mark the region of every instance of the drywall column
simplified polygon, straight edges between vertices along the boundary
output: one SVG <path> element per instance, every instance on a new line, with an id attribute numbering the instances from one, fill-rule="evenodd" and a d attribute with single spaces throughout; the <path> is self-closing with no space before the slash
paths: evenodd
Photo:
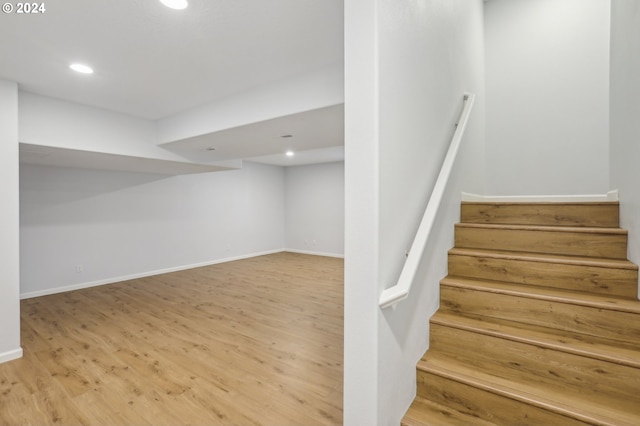
<path id="1" fill-rule="evenodd" d="M 438 307 L 438 282 L 447 273 L 446 253 L 453 243 L 453 223 L 459 219 L 460 191 L 483 193 L 484 110 L 482 0 L 429 0 L 417 2 L 401 2 L 390 0 L 345 0 L 345 340 L 344 425 L 397 425 L 416 394 L 416 363 L 428 346 L 428 318 Z M 411 245 L 453 134 L 455 122 L 461 110 L 464 91 L 475 93 L 478 97 L 461 150 L 410 297 L 393 308 L 381 310 L 377 304 L 382 289 L 395 284 L 405 259 L 405 250 Z"/>
<path id="2" fill-rule="evenodd" d="M 378 293 L 377 261 L 378 253 L 377 215 L 378 207 L 378 142 L 377 1 L 363 0 L 345 0 L 345 269 L 344 312 L 344 426 L 378 425 L 378 332 L 379 310 L 377 305 Z"/>
<path id="3" fill-rule="evenodd" d="M 610 172 L 612 188 L 619 188 L 621 205 L 621 226 L 629 230 L 629 258 L 636 263 L 640 263 L 640 186 L 640 169 L 637 164 L 640 159 L 640 123 L 638 119 L 640 96 L 640 27 L 640 3 L 636 0 L 612 0 L 611 39 L 611 99 L 610 114 L 611 120 L 610 139 Z"/>
<path id="4" fill-rule="evenodd" d="M 19 159 L 18 136 L 18 88 L 16 83 L 0 79 L 0 198 L 2 205 L 0 212 L 0 259 L 2 267 L 0 269 L 0 362 L 5 362 L 22 356 L 22 350 L 20 346 L 20 330 L 19 271 Z"/>

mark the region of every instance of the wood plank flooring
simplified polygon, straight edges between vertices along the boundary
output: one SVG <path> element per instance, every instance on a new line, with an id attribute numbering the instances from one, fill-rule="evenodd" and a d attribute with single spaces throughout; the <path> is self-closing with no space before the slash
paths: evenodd
<path id="1" fill-rule="evenodd" d="M 0 365 L 0 425 L 278 425 L 336 425 L 342 423 L 343 349 L 343 259 L 288 253 L 278 253 L 259 257 L 21 301 L 23 359 Z"/>

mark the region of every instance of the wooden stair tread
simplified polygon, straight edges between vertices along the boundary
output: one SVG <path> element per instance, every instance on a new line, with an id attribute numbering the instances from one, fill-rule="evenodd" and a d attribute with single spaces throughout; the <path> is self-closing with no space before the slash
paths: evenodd
<path id="1" fill-rule="evenodd" d="M 627 299 L 622 297 L 581 292 L 518 284 L 453 276 L 450 275 L 441 280 L 441 285 L 453 287 L 464 288 L 494 293 L 507 294 L 513 296 L 564 303 L 600 309 L 615 310 L 615 311 L 631 313 L 640 315 L 640 301 Z"/>
<path id="2" fill-rule="evenodd" d="M 597 425 L 618 426 L 635 426 L 640 424 L 640 412 L 622 412 L 618 410 L 612 410 L 605 406 L 601 406 L 597 401 L 589 401 L 550 389 L 548 387 L 519 382 L 514 388 L 514 382 L 508 379 L 484 373 L 475 369 L 432 355 L 418 362 L 417 369 L 425 372 L 470 385 L 476 388 L 531 405 L 569 417 Z"/>
<path id="3" fill-rule="evenodd" d="M 479 205 L 484 204 L 488 205 L 513 206 L 556 206 L 560 205 L 569 206 L 614 206 L 621 203 L 618 201 L 476 201 L 466 200 L 459 203 L 463 205 Z"/>
<path id="4" fill-rule="evenodd" d="M 550 226 L 548 225 L 529 225 L 507 224 L 497 224 L 469 223 L 463 222 L 455 224 L 455 227 L 462 228 L 495 229 L 506 230 L 506 229 L 513 230 L 539 231 L 554 232 L 566 232 L 592 234 L 604 234 L 627 235 L 628 233 L 627 229 L 617 228 L 591 227 Z"/>
<path id="5" fill-rule="evenodd" d="M 495 424 L 476 417 L 465 414 L 447 407 L 441 404 L 419 397 L 417 397 L 407 412 L 401 423 L 402 426 L 466 426 L 470 425 L 483 426 L 496 426 Z"/>
<path id="6" fill-rule="evenodd" d="M 612 206 L 619 205 L 619 201 L 547 201 L 461 201 L 461 205 L 485 205 L 516 206 L 556 206 L 560 205 L 569 206 L 599 206 L 597 205 Z"/>
<path id="7" fill-rule="evenodd" d="M 461 203 L 461 221 L 469 223 L 503 223 L 526 224 L 542 224 L 556 226 L 578 226 L 619 227 L 619 202 L 615 201 L 599 202 L 570 202 L 536 201 L 514 201 L 498 202 L 481 200 L 483 201 L 466 201 Z"/>
<path id="8" fill-rule="evenodd" d="M 453 327 L 487 335 L 493 336 L 574 354 L 628 366 L 640 369 L 640 347 L 631 343 L 571 332 L 529 324 L 510 321 L 497 318 L 466 314 L 462 315 L 439 311 L 431 317 L 431 322 L 442 326 Z"/>
<path id="9" fill-rule="evenodd" d="M 627 259 L 627 250 L 628 234 L 625 229 L 616 228 L 558 226 L 481 224 L 471 223 L 457 223 L 455 227 L 455 234 L 454 238 L 456 247 L 505 250 L 520 252 L 528 252 L 586 256 L 600 258 Z"/>
<path id="10" fill-rule="evenodd" d="M 623 259 L 603 258 L 555 254 L 551 254 L 497 250 L 484 249 L 464 248 L 455 247 L 449 250 L 449 254 L 454 255 L 496 258 L 510 260 L 518 260 L 534 262 L 555 263 L 573 265 L 578 265 L 608 268 L 613 268 L 635 270 L 639 270 L 639 266 L 628 260 Z"/>
<path id="11" fill-rule="evenodd" d="M 638 300 L 638 266 L 626 259 L 577 256 L 573 254 L 546 254 L 515 250 L 497 250 L 491 247 L 479 248 L 458 248 L 449 249 L 448 258 L 449 274 L 526 285 L 532 285 L 624 297 L 631 300 Z"/>

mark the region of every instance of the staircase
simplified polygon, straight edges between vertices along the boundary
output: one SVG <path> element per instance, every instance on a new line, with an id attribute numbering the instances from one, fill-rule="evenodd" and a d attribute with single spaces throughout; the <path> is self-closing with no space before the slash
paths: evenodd
<path id="1" fill-rule="evenodd" d="M 619 203 L 462 203 L 461 222 L 455 229 L 455 247 L 449 251 L 449 275 L 441 281 L 441 307 L 430 320 L 430 347 L 417 366 L 418 395 L 401 423 L 406 426 L 433 425 L 640 425 L 640 302 L 638 298 L 638 266 L 626 260 L 627 232 L 618 227 Z"/>

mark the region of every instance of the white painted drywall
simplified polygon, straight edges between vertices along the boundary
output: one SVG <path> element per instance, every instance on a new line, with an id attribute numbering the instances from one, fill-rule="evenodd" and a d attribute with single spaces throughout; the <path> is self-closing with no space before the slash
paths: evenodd
<path id="1" fill-rule="evenodd" d="M 487 192 L 496 195 L 552 195 L 606 193 L 609 189 L 609 58 L 610 0 L 491 0 L 485 4 L 487 117 L 486 132 Z"/>
<path id="2" fill-rule="evenodd" d="M 20 172 L 20 192 L 21 293 L 27 297 L 100 283 L 117 281 L 124 278 L 261 253 L 281 250 L 284 246 L 284 171 L 280 167 L 246 163 L 243 169 L 224 172 L 166 177 L 159 175 L 22 165 Z"/>
<path id="3" fill-rule="evenodd" d="M 165 143 L 279 117 L 334 105 L 341 104 L 344 100 L 343 64 L 339 63 L 328 66 L 311 73 L 296 76 L 281 82 L 263 86 L 200 106 L 157 121 L 159 143 Z"/>
<path id="4" fill-rule="evenodd" d="M 18 85 L 14 82 L 0 80 L 0 197 L 2 204 L 0 211 L 0 257 L 2 264 L 0 271 L 0 362 L 8 361 L 19 357 L 23 354 L 20 345 L 19 254 L 19 196 L 18 149 Z"/>
<path id="5" fill-rule="evenodd" d="M 345 313 L 345 425 L 369 424 L 386 425 L 397 424 L 415 395 L 416 377 L 414 365 L 428 347 L 428 319 L 439 304 L 438 282 L 446 273 L 446 253 L 453 243 L 453 223 L 459 219 L 460 192 L 469 188 L 484 192 L 484 77 L 482 0 L 438 0 L 414 2 L 347 0 L 345 18 L 346 55 L 345 82 L 346 130 L 345 156 L 346 174 Z M 463 92 L 475 92 L 478 96 L 456 166 L 425 256 L 409 299 L 383 312 L 377 305 L 380 292 L 395 283 L 402 267 L 406 250 L 411 244 L 448 147 L 462 104 Z"/>
<path id="6" fill-rule="evenodd" d="M 285 167 L 285 247 L 292 251 L 333 256 L 344 257 L 344 162 L 333 162 L 320 164 Z"/>
<path id="7" fill-rule="evenodd" d="M 345 0 L 345 201 L 344 332 L 343 421 L 344 426 L 378 425 L 378 396 L 380 392 L 378 380 L 378 324 L 379 312 L 377 301 L 379 293 L 377 260 L 378 246 L 378 139 L 378 46 L 377 39 L 378 27 L 378 2 L 366 0 Z"/>
<path id="8" fill-rule="evenodd" d="M 106 110 L 20 91 L 19 100 L 19 130 L 20 142 L 30 144 L 134 156 L 179 161 L 183 158 L 157 146 L 157 135 L 155 122 Z"/>
<path id="9" fill-rule="evenodd" d="M 637 164 L 640 157 L 640 122 L 639 118 L 640 104 L 640 2 L 633 0 L 612 0 L 611 41 L 611 132 L 610 155 L 611 187 L 619 189 L 621 208 L 621 226 L 629 230 L 628 256 L 634 263 L 640 263 L 640 169 Z"/>

